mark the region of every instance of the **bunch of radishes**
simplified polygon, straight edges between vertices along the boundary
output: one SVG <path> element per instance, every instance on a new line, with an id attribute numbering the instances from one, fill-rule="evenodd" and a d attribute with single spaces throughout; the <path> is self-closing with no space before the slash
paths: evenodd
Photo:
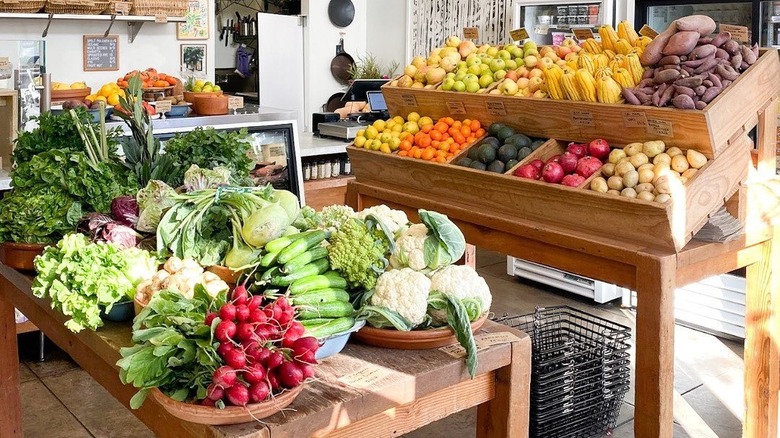
<path id="1" fill-rule="evenodd" d="M 294 388 L 314 375 L 315 354 L 320 345 L 315 337 L 303 337 L 304 327 L 294 319 L 294 308 L 283 295 L 263 306 L 263 297 L 249 294 L 244 286 L 239 286 L 232 292 L 232 300 L 226 303 L 216 312 L 208 314 L 204 323 L 210 327 L 216 317 L 220 319 L 215 329 L 214 336 L 219 342 L 217 352 L 226 364 L 215 371 L 203 404 L 220 406 L 229 405 L 243 406 L 264 401 L 286 389 Z"/>
<path id="2" fill-rule="evenodd" d="M 545 162 L 540 159 L 536 159 L 515 169 L 514 175 L 526 179 L 542 180 L 549 183 L 566 185 L 572 187 L 578 187 L 589 177 L 600 169 L 604 161 L 608 158 L 610 151 L 610 145 L 603 139 L 597 139 L 587 143 L 569 143 L 565 153 L 552 156 Z"/>

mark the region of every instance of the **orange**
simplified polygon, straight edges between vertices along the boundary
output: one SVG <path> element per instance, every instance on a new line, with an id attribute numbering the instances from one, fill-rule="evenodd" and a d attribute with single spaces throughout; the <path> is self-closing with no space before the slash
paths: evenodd
<path id="1" fill-rule="evenodd" d="M 469 125 L 473 132 L 481 128 L 481 123 L 477 120 L 475 119 L 471 121 L 470 125 Z"/>
<path id="2" fill-rule="evenodd" d="M 398 156 L 401 156 L 406 157 L 408 154 L 409 153 L 405 150 L 401 150 L 398 152 Z"/>
<path id="3" fill-rule="evenodd" d="M 426 148 L 421 155 L 421 158 L 425 160 L 431 160 L 434 156 L 434 150 L 431 148 Z"/>
<path id="4" fill-rule="evenodd" d="M 439 163 L 444 163 L 446 162 L 446 158 L 441 156 L 435 158 L 435 161 Z"/>
<path id="5" fill-rule="evenodd" d="M 442 133 L 446 133 L 450 126 L 443 122 L 439 122 L 435 124 L 434 129 L 439 132 Z"/>
<path id="6" fill-rule="evenodd" d="M 485 130 L 484 128 L 480 128 L 476 130 L 475 135 L 477 137 L 481 137 L 485 135 Z"/>
<path id="7" fill-rule="evenodd" d="M 447 125 L 453 125 L 455 121 L 454 120 L 452 117 L 444 117 L 443 120 Z"/>
<path id="8" fill-rule="evenodd" d="M 417 149 L 412 156 L 417 159 L 421 158 L 422 152 L 422 150 L 421 149 Z"/>
<path id="9" fill-rule="evenodd" d="M 421 127 L 421 131 L 426 134 L 432 131 L 433 129 L 433 125 L 431 124 L 427 124 L 429 125 L 424 125 Z"/>
<path id="10" fill-rule="evenodd" d="M 469 127 L 469 126 L 464 125 L 461 129 L 461 134 L 465 137 L 467 137 L 471 135 L 471 130 Z"/>
<path id="11" fill-rule="evenodd" d="M 402 151 L 407 151 L 411 149 L 412 145 L 410 141 L 408 140 L 402 140 L 399 147 Z"/>
<path id="12" fill-rule="evenodd" d="M 438 141 L 442 139 L 442 133 L 439 131 L 434 129 L 430 133 L 431 140 Z"/>
<path id="13" fill-rule="evenodd" d="M 418 145 L 424 148 L 430 146 L 431 142 L 431 139 L 428 135 L 421 137 L 419 141 L 418 140 Z"/>
<path id="14" fill-rule="evenodd" d="M 164 80 L 158 80 L 153 83 L 154 87 L 165 87 L 169 86 L 168 82 Z"/>
<path id="15" fill-rule="evenodd" d="M 472 121 L 471 119 L 464 119 L 462 122 L 463 125 L 466 126 L 470 126 L 470 125 Z"/>
<path id="16" fill-rule="evenodd" d="M 439 150 L 446 153 L 447 152 L 449 152 L 451 148 L 451 145 L 448 143 L 441 143 L 439 146 Z"/>

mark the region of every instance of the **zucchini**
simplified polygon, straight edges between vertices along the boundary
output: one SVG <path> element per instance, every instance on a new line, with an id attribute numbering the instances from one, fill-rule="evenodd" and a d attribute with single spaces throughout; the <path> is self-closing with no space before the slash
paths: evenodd
<path id="1" fill-rule="evenodd" d="M 329 263 L 327 259 L 320 259 L 310 263 L 287 275 L 283 276 L 271 276 L 270 281 L 271 285 L 278 286 L 290 286 L 294 281 L 321 274 L 328 270 L 329 266 Z M 277 271 L 281 272 L 278 267 L 274 267 Z"/>
<path id="2" fill-rule="evenodd" d="M 308 250 L 302 254 L 296 257 L 284 264 L 283 271 L 286 273 L 291 273 L 311 262 L 325 258 L 328 255 L 327 248 L 322 246 L 316 246 L 313 248 Z"/>
<path id="3" fill-rule="evenodd" d="M 335 318 L 348 316 L 352 316 L 355 312 L 353 307 L 349 302 L 339 301 L 329 301 L 315 304 L 297 307 L 298 318 L 302 320 L 317 318 Z"/>
<path id="4" fill-rule="evenodd" d="M 304 237 L 312 232 L 312 231 L 303 232 L 294 234 L 280 237 L 269 242 L 264 247 L 267 252 L 278 253 L 294 242 L 298 239 Z"/>
<path id="5" fill-rule="evenodd" d="M 324 289 L 313 290 L 293 296 L 290 298 L 293 304 L 297 306 L 314 304 L 331 301 L 342 301 L 349 302 L 350 295 L 345 290 L 336 288 L 326 288 Z"/>
<path id="6" fill-rule="evenodd" d="M 299 321 L 304 328 L 308 328 L 313 327 L 327 323 L 333 320 L 335 318 L 315 318 L 311 319 L 303 320 Z"/>
<path id="7" fill-rule="evenodd" d="M 313 247 L 323 241 L 326 236 L 325 232 L 321 230 L 313 231 L 304 236 L 300 237 L 280 251 L 277 261 L 281 264 L 286 264 L 294 258 L 306 252 L 308 249 Z"/>
<path id="8" fill-rule="evenodd" d="M 304 334 L 306 336 L 312 336 L 316 338 L 325 338 L 332 335 L 348 331 L 355 325 L 355 319 L 352 317 L 339 317 L 341 318 L 329 319 L 327 322 L 307 327 Z"/>
<path id="9" fill-rule="evenodd" d="M 263 267 L 270 267 L 273 265 L 275 265 L 279 254 L 278 252 L 268 252 L 261 258 L 260 265 Z"/>
<path id="10" fill-rule="evenodd" d="M 347 287 L 347 280 L 337 275 L 339 274 L 334 275 L 335 271 L 331 271 L 322 275 L 315 275 L 307 277 L 294 281 L 289 288 L 289 292 L 292 296 L 298 294 L 313 290 L 329 288 L 338 288 L 343 289 Z"/>

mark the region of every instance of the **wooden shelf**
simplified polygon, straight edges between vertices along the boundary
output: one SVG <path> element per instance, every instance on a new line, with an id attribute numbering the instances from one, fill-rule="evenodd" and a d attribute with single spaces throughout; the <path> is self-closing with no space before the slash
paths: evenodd
<path id="1" fill-rule="evenodd" d="M 333 178 L 322 179 L 307 181 L 304 182 L 304 192 L 306 204 L 317 210 L 319 210 L 326 206 L 346 203 L 347 183 L 355 180 L 355 175 L 343 175 Z"/>
<path id="2" fill-rule="evenodd" d="M 304 190 L 319 190 L 346 186 L 349 181 L 354 180 L 354 175 L 343 175 L 333 178 L 329 178 L 305 181 L 304 184 Z"/>
<path id="3" fill-rule="evenodd" d="M 27 333 L 36 331 L 40 330 L 30 321 L 24 321 L 26 322 L 16 324 L 16 333 L 19 334 Z"/>

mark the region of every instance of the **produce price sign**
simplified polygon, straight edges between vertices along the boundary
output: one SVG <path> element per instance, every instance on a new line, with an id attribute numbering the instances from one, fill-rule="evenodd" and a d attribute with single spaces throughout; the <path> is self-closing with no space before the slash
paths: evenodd
<path id="1" fill-rule="evenodd" d="M 446 102 L 450 115 L 464 115 L 466 114 L 466 110 L 464 105 L 462 102 L 451 101 L 447 102 Z"/>
<path id="2" fill-rule="evenodd" d="M 543 24 L 537 24 L 534 29 L 534 33 L 540 35 L 547 35 L 549 32 L 549 25 Z"/>
<path id="3" fill-rule="evenodd" d="M 668 137 L 673 137 L 673 126 L 672 122 L 663 120 L 651 119 L 647 119 L 647 133 L 655 136 Z"/>
<path id="4" fill-rule="evenodd" d="M 649 38 L 653 39 L 658 36 L 658 32 L 656 31 L 646 24 L 639 30 L 639 32 L 638 33 L 643 36 L 649 37 Z"/>
<path id="5" fill-rule="evenodd" d="M 155 23 L 167 23 L 168 21 L 167 15 L 163 14 L 156 14 L 155 17 Z"/>
<path id="6" fill-rule="evenodd" d="M 524 40 L 529 38 L 529 34 L 525 28 L 519 28 L 510 31 L 510 37 L 515 41 L 519 41 Z"/>
<path id="7" fill-rule="evenodd" d="M 625 112 L 623 114 L 624 126 L 630 128 L 645 128 L 648 124 L 646 116 L 643 112 Z"/>
<path id="8" fill-rule="evenodd" d="M 401 98 L 406 106 L 417 106 L 416 96 L 412 95 L 401 95 Z"/>
<path id="9" fill-rule="evenodd" d="M 155 110 L 156 108 L 157 113 L 166 113 L 171 111 L 172 102 L 169 100 L 164 100 L 160 101 L 157 101 L 155 105 Z"/>
<path id="10" fill-rule="evenodd" d="M 587 126 L 591 127 L 595 125 L 592 113 L 588 111 L 581 111 L 575 110 L 571 112 L 571 121 L 573 125 L 582 126 Z"/>
<path id="11" fill-rule="evenodd" d="M 230 110 L 234 110 L 239 108 L 243 108 L 244 104 L 243 99 L 243 97 L 239 96 L 230 96 L 228 99 L 228 109 Z"/>
<path id="12" fill-rule="evenodd" d="M 119 53 L 118 35 L 110 35 L 106 37 L 102 35 L 83 35 L 83 71 L 119 71 L 118 61 Z"/>
<path id="13" fill-rule="evenodd" d="M 477 347 L 477 351 L 483 350 L 491 346 L 513 342 L 521 340 L 515 335 L 508 332 L 501 332 L 497 333 L 486 333 L 473 336 Z M 439 350 L 455 358 L 462 358 L 466 356 L 466 351 L 459 343 L 439 348 Z"/>
<path id="14" fill-rule="evenodd" d="M 505 106 L 503 102 L 499 101 L 490 101 L 486 103 L 486 108 L 487 112 L 491 115 L 498 116 L 506 116 L 507 114 Z"/>
<path id="15" fill-rule="evenodd" d="M 572 29 L 576 39 L 579 41 L 584 41 L 591 38 L 594 38 L 594 34 L 590 28 L 574 28 L 576 29 Z"/>
<path id="16" fill-rule="evenodd" d="M 343 376 L 338 379 L 338 381 L 352 387 L 361 389 L 376 385 L 379 382 L 391 374 L 389 369 L 381 367 L 367 367 Z"/>
<path id="17" fill-rule="evenodd" d="M 467 27 L 463 29 L 464 34 L 464 38 L 469 39 L 475 40 L 479 38 L 479 33 L 478 28 L 474 27 Z"/>
<path id="18" fill-rule="evenodd" d="M 748 27 L 744 26 L 733 25 L 725 24 L 720 24 L 720 32 L 729 32 L 734 40 L 745 43 L 749 42 L 749 31 Z"/>

